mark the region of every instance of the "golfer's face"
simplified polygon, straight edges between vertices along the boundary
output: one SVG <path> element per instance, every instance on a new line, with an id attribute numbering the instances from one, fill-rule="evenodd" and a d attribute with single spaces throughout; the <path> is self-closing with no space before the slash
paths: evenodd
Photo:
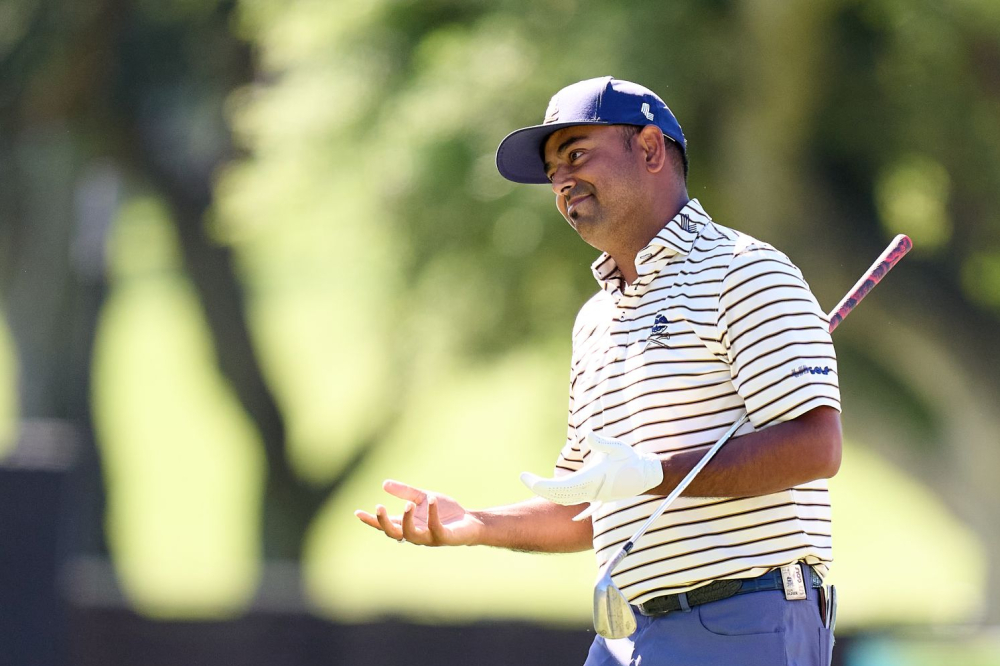
<path id="1" fill-rule="evenodd" d="M 600 249 L 606 249 L 604 239 L 615 232 L 615 227 L 630 198 L 629 184 L 634 170 L 635 152 L 627 150 L 621 133 L 616 126 L 573 126 L 559 130 L 549 137 L 545 144 L 544 155 L 546 173 L 552 184 L 558 210 L 586 242 Z"/>

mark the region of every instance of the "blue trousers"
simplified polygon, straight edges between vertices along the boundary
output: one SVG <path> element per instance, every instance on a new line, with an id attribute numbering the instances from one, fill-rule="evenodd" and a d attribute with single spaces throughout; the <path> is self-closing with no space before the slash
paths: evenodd
<path id="1" fill-rule="evenodd" d="M 597 635 L 591 647 L 585 666 L 829 666 L 833 640 L 832 631 L 824 626 L 820 613 L 819 590 L 810 588 L 806 600 L 787 601 L 782 590 L 748 593 L 694 607 L 689 611 L 676 611 L 657 618 L 646 617 L 635 611 L 638 629 L 628 638 L 609 640 Z"/>

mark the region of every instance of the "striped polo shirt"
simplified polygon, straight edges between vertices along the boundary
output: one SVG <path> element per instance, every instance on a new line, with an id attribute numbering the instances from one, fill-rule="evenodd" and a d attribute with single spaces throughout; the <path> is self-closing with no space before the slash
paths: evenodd
<path id="1" fill-rule="evenodd" d="M 750 419 L 735 436 L 795 418 L 822 404 L 840 409 L 836 359 L 826 317 L 797 267 L 783 254 L 767 244 L 713 222 L 696 200 L 690 201 L 636 257 L 637 280 L 627 285 L 613 259 L 605 253 L 591 267 L 602 289 L 581 308 L 574 326 L 567 441 L 556 463 L 557 477 L 582 468 L 589 454 L 585 436 L 590 431 L 621 440 L 642 451 L 660 454 L 712 445 L 747 409 Z M 661 595 L 685 591 L 716 579 L 753 577 L 790 562 L 803 559 L 824 575 L 832 559 L 830 507 L 826 480 L 819 480 L 773 494 L 744 499 L 680 497 L 646 533 L 612 576 L 616 585 L 633 604 Z M 593 517 L 594 546 L 599 567 L 605 563 L 662 501 L 662 497 L 641 496 L 604 504 Z"/>

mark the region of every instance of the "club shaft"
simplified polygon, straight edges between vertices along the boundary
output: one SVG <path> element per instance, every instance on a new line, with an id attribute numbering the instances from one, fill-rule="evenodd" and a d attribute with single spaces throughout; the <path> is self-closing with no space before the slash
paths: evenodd
<path id="1" fill-rule="evenodd" d="M 903 234 L 897 236 L 829 315 L 829 330 L 831 334 L 843 320 L 888 272 L 912 247 L 912 241 Z M 748 412 L 744 412 L 737 420 L 704 455 L 699 461 L 666 497 L 652 514 L 604 566 L 602 574 L 609 575 L 628 554 L 648 529 L 686 489 L 694 479 L 738 429 L 746 423 L 749 418 Z"/>

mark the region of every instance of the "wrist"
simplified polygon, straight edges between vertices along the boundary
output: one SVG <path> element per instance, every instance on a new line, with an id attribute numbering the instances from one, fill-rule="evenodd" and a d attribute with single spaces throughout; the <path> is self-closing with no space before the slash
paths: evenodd
<path id="1" fill-rule="evenodd" d="M 493 546 L 498 545 L 490 542 L 490 526 L 492 517 L 488 511 L 480 510 L 466 511 L 469 519 L 469 530 L 467 536 L 460 545 L 467 546 Z"/>

